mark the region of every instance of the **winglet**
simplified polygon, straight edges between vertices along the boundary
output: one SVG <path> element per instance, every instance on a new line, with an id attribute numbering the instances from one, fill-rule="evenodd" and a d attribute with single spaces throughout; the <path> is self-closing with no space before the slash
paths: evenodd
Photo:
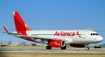
<path id="1" fill-rule="evenodd" d="M 8 31 L 4 25 L 3 27 L 6 32 L 7 34 L 8 32 Z"/>

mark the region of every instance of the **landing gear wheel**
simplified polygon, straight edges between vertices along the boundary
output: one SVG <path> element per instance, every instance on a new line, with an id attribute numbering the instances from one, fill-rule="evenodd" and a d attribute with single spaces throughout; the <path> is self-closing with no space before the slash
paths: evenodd
<path id="1" fill-rule="evenodd" d="M 89 47 L 86 47 L 86 50 L 89 50 Z"/>
<path id="2" fill-rule="evenodd" d="M 63 50 L 66 50 L 66 46 L 60 48 Z"/>
<path id="3" fill-rule="evenodd" d="M 45 48 L 50 50 L 51 48 L 51 46 L 45 46 L 47 47 Z"/>

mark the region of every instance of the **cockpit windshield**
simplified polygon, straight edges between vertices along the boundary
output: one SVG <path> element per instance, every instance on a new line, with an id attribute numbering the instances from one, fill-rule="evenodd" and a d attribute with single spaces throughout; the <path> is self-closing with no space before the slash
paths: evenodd
<path id="1" fill-rule="evenodd" d="M 96 33 L 91 33 L 91 35 L 99 35 Z"/>

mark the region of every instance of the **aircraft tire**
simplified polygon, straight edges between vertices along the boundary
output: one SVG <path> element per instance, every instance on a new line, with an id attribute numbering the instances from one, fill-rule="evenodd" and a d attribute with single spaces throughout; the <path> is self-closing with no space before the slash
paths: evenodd
<path id="1" fill-rule="evenodd" d="M 51 46 L 46 46 L 46 49 L 50 50 L 51 48 Z"/>
<path id="2" fill-rule="evenodd" d="M 86 50 L 89 50 L 89 47 L 86 47 Z"/>
<path id="3" fill-rule="evenodd" d="M 62 47 L 61 46 L 61 50 L 66 50 L 66 46 Z"/>

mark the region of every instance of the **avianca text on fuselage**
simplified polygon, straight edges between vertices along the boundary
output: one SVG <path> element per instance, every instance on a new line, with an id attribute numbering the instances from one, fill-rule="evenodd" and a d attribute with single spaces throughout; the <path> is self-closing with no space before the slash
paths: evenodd
<path id="1" fill-rule="evenodd" d="M 80 36 L 79 31 L 73 32 L 66 32 L 62 31 L 60 32 L 56 31 L 54 35 L 55 36 L 73 36 L 78 35 L 79 38 L 81 38 L 81 34 Z"/>

